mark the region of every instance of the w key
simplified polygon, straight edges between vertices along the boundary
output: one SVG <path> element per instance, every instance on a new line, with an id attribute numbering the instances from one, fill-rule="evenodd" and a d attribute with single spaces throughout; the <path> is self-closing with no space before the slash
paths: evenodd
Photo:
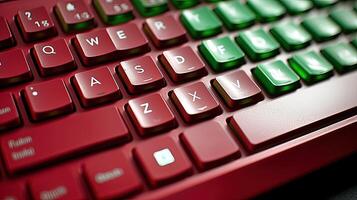
<path id="1" fill-rule="evenodd" d="M 113 59 L 115 57 L 116 49 L 109 36 L 109 35 L 105 29 L 101 29 L 93 31 L 79 34 L 77 34 L 73 41 L 75 46 L 82 60 L 85 65 L 92 65 L 100 63 L 109 60 Z"/>
<path id="2" fill-rule="evenodd" d="M 26 102 L 31 118 L 36 121 L 41 120 L 63 114 L 71 112 L 75 109 L 71 98 L 64 83 L 62 79 L 56 79 L 58 80 L 53 80 L 27 86 L 23 91 L 24 98 Z"/>
<path id="3" fill-rule="evenodd" d="M 55 28 L 54 24 L 47 11 L 45 7 L 38 7 L 32 9 L 19 11 L 17 17 L 17 21 L 20 28 L 25 41 L 31 41 L 38 40 L 50 37 L 57 35 L 57 32 Z"/>
<path id="4" fill-rule="evenodd" d="M 202 82 L 198 82 L 193 84 L 175 89 L 169 93 L 170 98 L 178 109 L 182 116 L 185 122 L 190 123 L 201 121 L 204 119 L 211 118 L 218 115 L 222 113 L 222 109 L 218 103 L 213 97 L 205 86 Z"/>

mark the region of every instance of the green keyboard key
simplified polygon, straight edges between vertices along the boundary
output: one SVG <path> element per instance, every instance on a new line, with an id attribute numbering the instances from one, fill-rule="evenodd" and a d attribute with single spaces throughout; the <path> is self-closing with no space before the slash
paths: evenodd
<path id="1" fill-rule="evenodd" d="M 317 42 L 321 42 L 329 40 L 335 38 L 339 35 L 341 31 L 340 27 L 336 24 L 329 18 L 325 16 L 312 16 L 305 18 L 302 23 L 303 26 L 310 32 L 312 36 Z"/>
<path id="2" fill-rule="evenodd" d="M 283 16 L 286 12 L 286 9 L 276 0 L 247 0 L 247 3 L 251 8 L 257 15 L 260 22 L 269 22 L 277 20 L 283 17 Z"/>
<path id="3" fill-rule="evenodd" d="M 288 58 L 288 62 L 290 66 L 302 79 L 302 80 L 308 84 L 311 84 L 327 78 L 333 75 L 333 66 L 322 56 L 314 51 L 307 51 L 309 52 L 300 53 L 295 55 L 289 59 Z"/>
<path id="4" fill-rule="evenodd" d="M 207 6 L 203 6 L 201 7 L 189 10 L 184 10 L 181 14 L 180 18 L 182 22 L 192 37 L 196 39 L 208 37 L 215 35 L 221 32 L 222 32 L 222 23 L 214 13 L 212 10 L 210 10 Z"/>
<path id="5" fill-rule="evenodd" d="M 227 28 L 227 29 L 231 30 L 235 30 L 244 28 L 249 26 L 253 24 L 256 18 L 255 14 L 245 5 L 236 0 L 231 0 L 233 1 L 222 2 L 218 3 L 216 8 L 215 11 L 217 14 L 222 20 Z"/>
<path id="6" fill-rule="evenodd" d="M 294 90 L 300 87 L 300 80 L 299 76 L 295 74 L 293 70 L 288 67 L 284 62 L 278 60 L 273 62 L 258 65 L 257 67 L 252 69 L 252 72 L 254 76 L 259 82 L 262 86 L 270 95 L 275 96 L 283 94 Z"/>
<path id="7" fill-rule="evenodd" d="M 341 8 L 336 8 L 338 9 L 334 9 L 330 14 L 330 17 L 341 27 L 343 32 L 347 33 L 351 33 L 356 31 L 357 29 L 357 14 L 353 10 Z"/>
<path id="8" fill-rule="evenodd" d="M 251 60 L 256 61 L 263 60 L 274 56 L 278 54 L 279 54 L 279 43 L 276 42 L 273 37 L 266 33 L 263 29 L 259 28 L 260 29 L 257 29 L 245 31 L 241 33 L 236 37 L 236 41 L 249 57 Z"/>
<path id="9" fill-rule="evenodd" d="M 199 49 L 201 53 L 210 65 L 214 71 L 218 72 L 236 68 L 240 66 L 245 63 L 244 54 L 242 50 L 238 47 L 239 46 L 227 36 L 220 38 L 212 39 L 203 41 L 201 45 L 199 45 Z"/>
<path id="10" fill-rule="evenodd" d="M 285 7 L 290 14 L 294 15 L 303 13 L 308 11 L 312 9 L 313 7 L 313 2 L 312 4 L 311 0 L 280 0 L 280 1 Z"/>
<path id="11" fill-rule="evenodd" d="M 155 16 L 165 12 L 168 10 L 168 5 L 167 0 L 132 0 L 132 2 L 142 16 L 147 17 Z"/>
<path id="12" fill-rule="evenodd" d="M 343 73 L 351 70 L 357 67 L 357 51 L 353 46 L 348 43 L 342 42 L 339 43 L 330 45 L 322 49 L 321 52 L 326 58 L 326 59 L 330 61 L 339 73 Z"/>
<path id="13" fill-rule="evenodd" d="M 355 36 L 354 39 L 353 38 L 351 42 L 357 49 L 357 36 Z"/>
<path id="14" fill-rule="evenodd" d="M 197 0 L 172 0 L 172 4 L 177 8 L 179 9 L 183 9 L 187 8 L 192 7 L 198 4 L 200 2 Z"/>
<path id="15" fill-rule="evenodd" d="M 337 0 L 313 0 L 313 4 L 314 3 L 316 7 L 321 8 L 322 8 L 334 5 L 335 4 L 339 1 Z"/>
<path id="16" fill-rule="evenodd" d="M 303 48 L 309 45 L 312 39 L 310 34 L 304 29 L 301 26 L 290 21 L 286 21 L 288 22 L 283 22 L 276 25 L 270 30 L 272 34 L 282 46 L 282 47 L 288 51 L 299 49 Z"/>

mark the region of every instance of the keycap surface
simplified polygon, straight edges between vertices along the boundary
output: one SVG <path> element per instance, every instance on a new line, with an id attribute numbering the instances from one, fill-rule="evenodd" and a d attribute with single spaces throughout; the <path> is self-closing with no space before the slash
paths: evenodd
<path id="1" fill-rule="evenodd" d="M 4 17 L 0 17 L 0 49 L 2 49 L 10 47 L 14 45 L 15 43 L 15 39 L 11 31 L 7 21 Z"/>
<path id="2" fill-rule="evenodd" d="M 7 93 L 3 92 L 5 93 L 0 93 L 0 131 L 1 131 L 19 126 L 21 123 L 21 119 L 16 105 L 15 100 L 12 94 L 11 93 Z"/>
<path id="3" fill-rule="evenodd" d="M 93 3 L 94 7 L 96 8 L 98 13 L 101 18 L 106 24 L 113 25 L 124 23 L 134 19 L 133 8 L 131 2 L 128 0 L 94 0 Z"/>

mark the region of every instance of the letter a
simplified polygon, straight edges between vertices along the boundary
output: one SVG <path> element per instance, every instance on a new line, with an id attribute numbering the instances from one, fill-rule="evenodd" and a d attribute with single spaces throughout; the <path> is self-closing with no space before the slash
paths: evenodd
<path id="1" fill-rule="evenodd" d="M 100 82 L 96 79 L 93 77 L 91 77 L 91 87 L 92 87 L 97 84 L 99 84 L 100 86 L 101 82 Z"/>

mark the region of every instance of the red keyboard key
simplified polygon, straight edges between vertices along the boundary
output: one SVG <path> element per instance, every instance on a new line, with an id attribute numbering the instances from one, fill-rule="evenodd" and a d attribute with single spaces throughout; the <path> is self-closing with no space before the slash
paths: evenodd
<path id="1" fill-rule="evenodd" d="M 67 42 L 63 39 L 58 39 L 38 44 L 35 44 L 32 50 L 32 53 L 36 61 L 39 71 L 42 76 L 54 75 L 63 72 L 72 70 L 76 68 L 75 60 L 68 46 Z"/>
<path id="2" fill-rule="evenodd" d="M 212 82 L 212 84 L 216 90 L 220 95 L 223 99 L 228 107 L 233 108 L 237 108 L 253 104 L 264 99 L 264 97 L 260 89 L 247 75 L 244 71 L 235 71 L 235 72 L 228 74 L 216 77 Z"/>
<path id="3" fill-rule="evenodd" d="M 196 122 L 200 121 L 205 119 L 214 117 L 222 113 L 222 110 L 219 104 L 212 96 L 208 90 L 202 82 L 198 82 L 196 83 L 175 89 L 172 91 L 170 91 L 169 95 L 176 107 L 177 107 L 185 122 L 189 123 Z"/>
<path id="4" fill-rule="evenodd" d="M 19 126 L 21 124 L 21 120 L 16 106 L 15 101 L 11 93 L 0 93 L 0 131 L 11 128 Z"/>
<path id="5" fill-rule="evenodd" d="M 11 182 L 7 181 L 5 182 L 0 182 L 0 199 L 3 200 L 24 200 L 28 199 L 26 193 L 26 187 L 25 183 L 21 182 Z"/>
<path id="6" fill-rule="evenodd" d="M 11 174 L 41 165 L 45 164 L 65 158 L 103 146 L 127 141 L 130 137 L 128 130 L 117 108 L 113 107 L 105 107 L 107 108 L 98 109 L 86 112 L 78 113 L 54 120 L 47 123 L 42 123 L 36 126 L 27 127 L 27 129 L 2 136 L 1 141 L 1 149 L 2 155 L 7 171 Z"/>
<path id="7" fill-rule="evenodd" d="M 68 200 L 84 200 L 88 198 L 85 195 L 85 191 L 82 185 L 81 178 L 79 174 L 76 170 L 67 168 L 62 168 L 54 170 L 48 172 L 33 176 L 29 181 L 29 188 L 31 192 L 32 198 L 34 200 L 51 200 L 55 199 Z"/>
<path id="8" fill-rule="evenodd" d="M 27 61 L 26 60 L 24 53 L 19 49 L 14 49 L 16 50 L 5 51 L 7 52 L 0 53 L 0 87 L 21 82 L 29 81 L 33 79 L 32 73 L 31 72 Z"/>
<path id="9" fill-rule="evenodd" d="M 187 130 L 179 136 L 182 141 L 191 154 L 195 162 L 200 170 L 206 170 L 210 168 L 214 167 L 239 157 L 240 155 L 239 147 L 231 136 L 218 123 L 214 122 L 208 122 Z"/>
<path id="10" fill-rule="evenodd" d="M 182 25 L 172 16 L 170 15 L 162 15 L 160 16 L 147 19 L 144 25 L 144 29 L 147 33 L 155 45 L 156 46 L 162 48 L 176 45 L 181 44 L 187 41 L 186 32 Z"/>
<path id="11" fill-rule="evenodd" d="M 15 40 L 10 28 L 5 18 L 1 16 L 0 17 L 0 49 L 2 49 L 10 47 L 14 45 L 15 44 Z"/>
<path id="12" fill-rule="evenodd" d="M 140 191 L 143 187 L 143 185 L 139 177 L 138 178 L 138 173 L 129 159 L 119 150 L 112 150 L 99 155 L 93 157 L 86 161 L 83 166 L 84 170 L 84 175 L 96 200 L 97 199 L 105 200 L 110 199 L 116 199 L 126 197 L 130 194 Z"/>
<path id="13" fill-rule="evenodd" d="M 177 127 L 177 123 L 175 117 L 171 111 L 166 103 L 159 94 L 151 94 L 149 95 L 131 100 L 129 100 L 125 107 L 135 126 L 141 135 L 146 135 L 161 132 L 167 131 Z"/>
<path id="14" fill-rule="evenodd" d="M 93 14 L 91 12 L 86 3 L 81 0 L 71 0 L 69 1 L 61 1 L 57 2 L 56 7 L 55 5 L 54 11 L 56 14 L 62 27 L 65 32 L 78 32 L 90 29 L 95 27 L 96 25 Z"/>
<path id="15" fill-rule="evenodd" d="M 107 32 L 108 32 L 118 52 L 118 55 L 122 57 L 126 57 L 134 55 L 146 53 L 146 52 L 150 51 L 150 49 L 148 41 L 136 24 L 132 23 L 128 23 L 123 25 L 107 28 Z"/>
<path id="16" fill-rule="evenodd" d="M 106 102 L 114 100 L 121 98 L 121 94 L 119 88 L 112 75 L 110 71 L 107 67 L 103 67 L 96 69 L 92 70 L 75 74 L 72 80 L 73 83 L 78 95 L 80 96 L 81 103 L 85 106 L 92 106 L 97 104 Z"/>
<path id="17" fill-rule="evenodd" d="M 97 10 L 103 22 L 109 24 L 109 25 L 113 25 L 121 23 L 124 23 L 134 18 L 132 5 L 129 0 L 94 0 L 93 3 Z"/>
<path id="18" fill-rule="evenodd" d="M 109 36 L 105 29 L 99 29 L 94 31 L 78 34 L 77 34 L 73 40 L 77 50 L 80 55 L 82 62 L 86 65 L 92 65 L 100 63 L 106 61 L 111 60 L 115 57 L 116 49 Z"/>
<path id="19" fill-rule="evenodd" d="M 187 46 L 170 50 L 164 51 L 162 55 L 159 56 L 159 59 L 165 68 L 172 80 L 176 82 L 181 82 L 190 80 L 198 78 L 207 75 L 207 71 L 204 63 L 198 55 L 193 51 L 191 47 Z"/>
<path id="20" fill-rule="evenodd" d="M 145 174 L 147 179 L 152 187 L 156 187 L 182 178 L 191 174 L 192 172 L 192 166 L 182 150 L 176 145 L 178 145 L 174 140 L 167 136 L 162 137 L 153 139 L 139 144 L 133 151 L 136 160 L 137 160 Z"/>
<path id="21" fill-rule="evenodd" d="M 36 121 L 55 116 L 68 113 L 74 111 L 74 106 L 71 98 L 68 92 L 64 82 L 60 78 L 55 80 L 47 81 L 27 86 L 23 91 L 24 98 L 26 102 L 31 118 Z"/>
<path id="22" fill-rule="evenodd" d="M 132 94 L 137 94 L 142 92 L 161 88 L 166 86 L 166 81 L 153 60 L 149 55 L 121 62 L 117 69 L 118 72 L 128 90 Z"/>
<path id="23" fill-rule="evenodd" d="M 302 92 L 295 92 L 282 98 L 278 98 L 263 104 L 258 104 L 248 108 L 239 111 L 227 120 L 231 128 L 234 130 L 244 143 L 247 149 L 252 152 L 258 151 L 298 136 L 302 134 L 311 132 L 334 123 L 342 118 L 350 116 L 356 116 L 356 112 L 357 92 L 353 92 L 345 87 L 356 83 L 357 74 L 352 74 L 341 79 L 336 79 L 333 81 L 307 88 Z"/>
<path id="24" fill-rule="evenodd" d="M 31 9 L 18 11 L 17 17 L 17 21 L 24 39 L 26 41 L 30 41 L 39 40 L 57 35 L 57 32 L 53 22 L 47 11 L 45 7 L 38 7 Z"/>

